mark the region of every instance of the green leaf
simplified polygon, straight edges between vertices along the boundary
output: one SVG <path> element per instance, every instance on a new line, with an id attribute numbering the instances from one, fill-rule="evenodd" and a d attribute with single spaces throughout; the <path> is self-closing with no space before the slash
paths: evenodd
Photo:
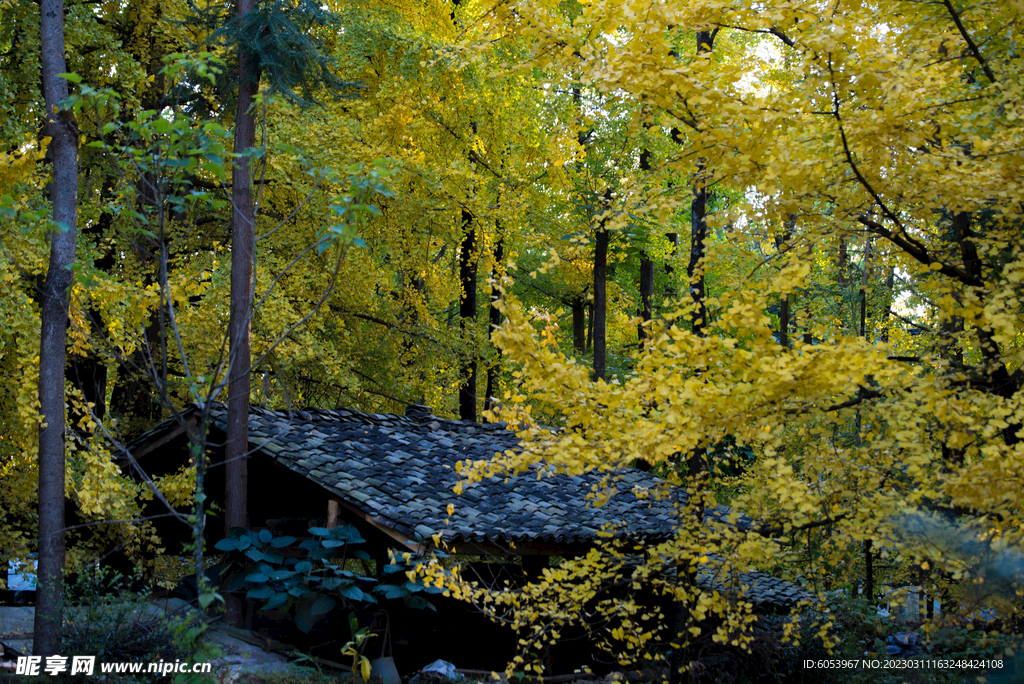
<path id="1" fill-rule="evenodd" d="M 214 546 L 217 550 L 228 552 L 238 550 L 239 548 L 237 540 L 229 538 L 223 539 L 217 542 Z"/>
<path id="2" fill-rule="evenodd" d="M 346 586 L 342 586 L 338 589 L 338 593 L 347 598 L 354 601 L 363 601 L 367 600 L 367 595 L 357 586 L 353 583 Z"/>
<path id="3" fill-rule="evenodd" d="M 223 597 L 219 593 L 213 592 L 208 592 L 198 595 L 198 601 L 199 603 L 204 610 L 208 608 L 214 601 L 223 601 Z"/>
<path id="4" fill-rule="evenodd" d="M 425 609 L 429 609 L 436 612 L 436 607 L 424 598 L 420 596 L 413 595 L 408 597 L 407 602 L 411 608 L 420 610 Z"/>
<path id="5" fill-rule="evenodd" d="M 247 593 L 247 598 L 260 599 L 270 599 L 278 593 L 271 586 L 260 586 L 249 590 Z"/>
<path id="6" fill-rule="evenodd" d="M 259 583 L 264 583 L 268 581 L 268 575 L 261 573 L 253 573 L 246 576 L 246 580 L 250 582 Z"/>
<path id="7" fill-rule="evenodd" d="M 271 610 L 279 607 L 285 604 L 288 599 L 288 593 L 281 592 L 274 595 L 262 608 L 264 610 Z"/>
<path id="8" fill-rule="evenodd" d="M 386 599 L 402 598 L 408 595 L 408 592 L 402 587 L 398 585 L 388 584 L 378 585 L 374 590 Z"/>
<path id="9" fill-rule="evenodd" d="M 265 543 L 269 543 L 273 539 L 273 535 L 270 531 L 266 529 L 259 530 L 259 538 L 260 542 Z"/>
<path id="10" fill-rule="evenodd" d="M 296 541 L 296 537 L 290 537 L 287 536 L 283 537 L 274 538 L 271 542 L 271 546 L 276 548 L 280 548 L 285 547 L 290 545 Z"/>
<path id="11" fill-rule="evenodd" d="M 292 570 L 275 570 L 269 575 L 272 580 L 279 580 L 277 581 L 288 579 L 298 574 Z"/>
<path id="12" fill-rule="evenodd" d="M 332 598 L 327 596 L 319 596 L 313 603 L 310 609 L 310 611 L 313 617 L 326 614 L 336 605 L 336 601 Z"/>
<path id="13" fill-rule="evenodd" d="M 314 622 L 314 618 L 308 606 L 303 605 L 296 612 L 294 620 L 296 625 L 302 632 L 307 633 L 311 630 Z"/>
<path id="14" fill-rule="evenodd" d="M 75 73 L 70 72 L 56 74 L 59 78 L 63 78 L 68 81 L 72 83 L 79 84 L 83 81 L 82 77 Z"/>
<path id="15" fill-rule="evenodd" d="M 283 564 L 285 556 L 279 551 L 271 549 L 268 549 L 263 552 L 264 557 L 269 563 Z"/>

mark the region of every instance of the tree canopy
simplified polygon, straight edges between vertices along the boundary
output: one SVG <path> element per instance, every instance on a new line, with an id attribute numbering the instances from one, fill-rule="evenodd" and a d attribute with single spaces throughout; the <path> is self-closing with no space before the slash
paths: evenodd
<path id="1" fill-rule="evenodd" d="M 465 464 L 469 480 L 543 461 L 571 473 L 648 468 L 691 492 L 676 541 L 649 550 L 640 564 L 614 564 L 615 546 L 575 561 L 520 594 L 497 594 L 445 575 L 452 593 L 512 610 L 532 645 L 543 644 L 572 613 L 568 588 L 608 575 L 658 587 L 688 609 L 674 622 L 629 604 L 614 608 L 609 649 L 640 658 L 653 639 L 699 638 L 702 618 L 718 613 L 717 639 L 743 645 L 751 607 L 700 590 L 691 579 L 710 556 L 731 568 L 799 574 L 817 591 L 875 583 L 871 564 L 883 557 L 913 582 L 952 591 L 967 613 L 983 602 L 1019 620 L 1024 476 L 1023 338 L 1024 94 L 1020 3 L 919 3 L 561 1 L 261 2 L 242 24 L 221 4 L 189 0 L 69 1 L 64 4 L 70 97 L 61 105 L 79 125 L 78 219 L 65 373 L 69 433 L 66 493 L 87 525 L 69 531 L 69 565 L 86 562 L 117 539 L 138 560 L 160 545 L 139 513 L 146 498 L 190 499 L 194 471 L 142 485 L 114 465 L 120 444 L 187 403 L 229 395 L 227 330 L 232 246 L 232 169 L 251 161 L 255 241 L 250 401 L 255 405 L 389 410 L 426 403 L 441 415 L 506 419 L 522 426 L 523 450 L 489 463 Z M 59 165 L 45 121 L 37 5 L 9 3 L 0 10 L 0 130 L 8 144 L 0 154 L 0 276 L 9 294 L 0 301 L 0 556 L 34 551 L 39 453 L 39 332 L 52 221 L 47 187 Z M 240 120 L 238 85 L 255 78 L 255 142 L 232 154 L 227 139 Z M 702 518 L 718 502 L 758 521 L 750 530 Z M 238 77 L 239 48 L 259 66 Z"/>

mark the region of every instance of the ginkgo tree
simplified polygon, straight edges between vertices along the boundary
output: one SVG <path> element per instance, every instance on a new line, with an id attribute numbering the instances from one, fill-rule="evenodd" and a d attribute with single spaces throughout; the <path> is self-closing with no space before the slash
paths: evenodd
<path id="1" fill-rule="evenodd" d="M 457 29 L 444 2 L 424 14 L 412 5 L 373 8 L 334 2 L 328 8 L 345 23 L 315 24 L 303 35 L 323 50 L 325 70 L 348 87 L 348 100 L 308 91 L 306 81 L 292 88 L 320 105 L 296 106 L 273 89 L 280 71 L 268 74 L 257 108 L 257 150 L 241 152 L 255 159 L 255 308 L 251 314 L 253 357 L 251 401 L 260 404 L 343 406 L 380 410 L 428 400 L 439 413 L 451 413 L 467 359 L 490 361 L 487 316 L 464 328 L 453 323 L 463 285 L 455 273 L 467 210 L 479 226 L 473 257 L 485 274 L 499 267 L 497 244 L 514 257 L 519 226 L 544 199 L 532 182 L 544 173 L 543 95 L 524 80 L 499 81 L 451 64 L 430 65 L 431 49 L 452 42 Z M 234 45 L 219 40 L 206 3 L 137 1 L 128 3 L 67 3 L 68 69 L 79 79 L 71 90 L 80 120 L 79 212 L 81 226 L 72 285 L 66 373 L 69 419 L 76 438 L 67 462 L 68 494 L 87 524 L 70 534 L 69 566 L 89 560 L 115 542 L 138 561 L 160 546 L 143 524 L 133 524 L 146 491 L 119 472 L 110 438 L 122 444 L 186 402 L 213 396 L 208 390 L 222 382 L 231 219 L 230 184 L 217 169 L 233 159 L 220 147 L 238 115 L 228 77 L 235 59 Z M 34 285 L 45 268 L 43 216 L 48 169 L 46 141 L 37 139 L 45 109 L 37 90 L 38 64 L 17 56 L 38 53 L 37 16 L 28 5 L 1 8 L 5 136 L 14 143 L 3 156 L 3 277 L 14 295 L 4 301 L 2 335 L 4 435 L 1 540 L 4 557 L 28 554 L 35 531 L 34 513 L 38 418 L 36 399 L 38 316 Z M 380 217 L 362 224 L 358 239 L 339 196 L 375 195 Z M 182 503 L 192 473 L 157 484 L 168 499 Z M 353 246 L 339 263 L 334 238 Z M 375 192 L 385 167 L 389 197 Z M 513 127 L 525 148 L 506 144 Z M 368 186 L 351 180 L 365 171 Z M 474 287 L 490 291 L 484 277 Z"/>
<path id="2" fill-rule="evenodd" d="M 594 598 L 596 577 L 655 586 L 682 607 L 674 620 L 638 619 L 640 609 L 597 603 L 614 627 L 616 653 L 629 663 L 659 636 L 681 647 L 703 636 L 702 619 L 714 613 L 713 640 L 744 646 L 749 641 L 750 604 L 697 588 L 694 577 L 710 564 L 725 571 L 772 567 L 809 534 L 818 534 L 808 579 L 816 589 L 862 581 L 861 570 L 881 552 L 933 583 L 941 578 L 968 612 L 984 600 L 1013 617 L 1020 611 L 1022 523 L 1018 494 L 1024 482 L 1020 284 L 1024 259 L 1019 238 L 1024 219 L 1020 6 L 899 3 L 830 4 L 784 1 L 763 3 L 583 3 L 576 14 L 553 2 L 502 2 L 479 9 L 478 30 L 485 39 L 463 47 L 470 60 L 490 53 L 490 35 L 514 36 L 526 49 L 505 63 L 509 72 L 575 73 L 589 88 L 652 108 L 652 134 L 671 135 L 679 148 L 661 167 L 672 177 L 645 204 L 652 214 L 690 204 L 691 187 L 709 188 L 723 198 L 708 216 L 709 244 L 690 273 L 689 293 L 667 307 L 631 371 L 593 381 L 588 367 L 557 349 L 554 333 L 506 288 L 504 325 L 495 338 L 521 381 L 507 396 L 499 417 L 523 424 L 524 449 L 462 471 L 471 480 L 544 462 L 568 474 L 647 463 L 688 489 L 674 542 L 643 550 L 643 560 L 625 565 L 614 548 L 572 561 L 515 595 L 491 591 L 448 577 L 452 593 L 506 610 L 525 636 L 524 653 L 555 639 L 560 625 L 583 615 L 572 588 Z M 703 515 L 724 494 L 733 511 L 758 521 L 749 529 Z M 621 202 L 604 212 L 610 230 L 622 230 L 634 211 Z M 740 475 L 727 479 L 708 467 L 709 453 L 742 466 Z M 695 32 L 715 37 L 716 52 L 683 50 Z M 559 416 L 560 429 L 553 432 L 530 419 L 537 412 Z M 731 272 L 704 293 L 702 274 Z M 694 329 L 695 312 L 707 307 L 706 326 Z M 826 616 L 819 633 L 829 643 Z"/>

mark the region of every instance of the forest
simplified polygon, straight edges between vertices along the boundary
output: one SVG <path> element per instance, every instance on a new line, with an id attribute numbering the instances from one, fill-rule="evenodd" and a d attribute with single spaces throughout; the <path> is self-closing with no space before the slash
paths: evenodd
<path id="1" fill-rule="evenodd" d="M 869 614 L 887 589 L 910 585 L 939 600 L 948 624 L 972 624 L 983 609 L 997 618 L 975 643 L 999 643 L 1020 632 L 1024 576 L 1024 70 L 1024 2 L 955 0 L 847 3 L 840 0 L 385 0 L 44 0 L 0 3 L 0 393 L 0 560 L 39 558 L 36 653 L 58 652 L 59 625 L 61 577 L 117 546 L 144 569 L 162 550 L 143 509 L 154 499 L 203 511 L 201 466 L 150 479 L 121 468 L 125 443 L 194 402 L 228 401 L 226 524 L 245 527 L 244 455 L 248 407 L 312 407 L 394 414 L 420 404 L 447 418 L 517 424 L 523 448 L 461 469 L 467 483 L 544 466 L 571 475 L 638 467 L 686 489 L 689 499 L 674 540 L 645 550 L 640 565 L 623 571 L 616 546 L 562 564 L 541 584 L 509 593 L 475 586 L 434 563 L 420 569 L 447 592 L 501 612 L 521 630 L 525 653 L 558 640 L 559 626 L 577 619 L 594 577 L 625 572 L 633 587 L 652 586 L 675 600 L 676 615 L 653 614 L 637 603 L 593 604 L 607 616 L 607 645 L 625 665 L 657 656 L 655 645 L 672 641 L 677 655 L 703 638 L 742 650 L 752 644 L 753 608 L 692 582 L 707 558 L 741 572 L 756 569 L 803 584 L 822 600 L 785 632 L 833 648 L 840 642 L 826 596 L 866 599 Z M 706 513 L 720 503 L 736 515 L 714 521 Z M 667 564 L 677 569 L 677 582 L 657 578 Z"/>

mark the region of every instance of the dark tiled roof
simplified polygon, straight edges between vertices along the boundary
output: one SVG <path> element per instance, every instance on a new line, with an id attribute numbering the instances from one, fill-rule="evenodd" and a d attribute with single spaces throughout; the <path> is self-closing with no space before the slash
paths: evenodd
<path id="1" fill-rule="evenodd" d="M 813 593 L 793 583 L 760 571 L 747 571 L 735 577 L 727 577 L 721 570 L 720 559 L 712 558 L 710 562 L 700 567 L 697 576 L 697 584 L 704 590 L 717 590 L 723 593 L 728 593 L 733 589 L 744 589 L 743 598 L 757 606 L 772 605 L 790 607 L 801 601 L 814 601 L 816 597 Z"/>
<path id="2" fill-rule="evenodd" d="M 685 503 L 685 492 L 648 473 L 633 469 L 574 476 L 534 470 L 512 478 L 495 477 L 466 486 L 461 496 L 452 491 L 460 478 L 455 469 L 457 461 L 489 460 L 497 453 L 518 447 L 518 439 L 503 423 L 483 424 L 439 418 L 424 411 L 410 415 L 370 414 L 347 410 L 274 411 L 253 407 L 250 411 L 249 443 L 294 471 L 305 476 L 388 527 L 412 538 L 426 538 L 439 531 L 447 542 L 504 544 L 529 541 L 557 544 L 593 542 L 605 525 L 621 525 L 627 537 L 651 542 L 671 538 L 679 511 L 676 504 Z M 602 506 L 592 505 L 591 496 L 605 476 L 610 476 L 617 492 Z M 169 420 L 136 439 L 130 447 L 150 442 L 177 425 Z M 212 424 L 221 431 L 226 428 L 226 405 L 217 403 L 210 406 Z M 449 504 L 455 506 L 452 516 L 446 512 Z M 727 511 L 720 507 L 713 513 L 720 516 Z M 639 499 L 636 492 L 649 494 Z"/>
<path id="3" fill-rule="evenodd" d="M 593 543 L 606 525 L 620 526 L 620 536 L 651 543 L 671 538 L 686 498 L 685 491 L 636 468 L 574 476 L 533 470 L 516 477 L 495 477 L 466 486 L 461 496 L 452 491 L 459 479 L 456 462 L 490 460 L 496 453 L 517 448 L 519 438 L 502 423 L 486 424 L 443 419 L 411 406 L 408 415 L 370 414 L 347 410 L 272 411 L 255 407 L 250 409 L 249 443 L 278 462 L 313 481 L 379 523 L 415 540 L 439 532 L 448 543 L 500 544 L 534 542 L 560 545 Z M 723 583 L 717 575 L 718 562 L 710 561 L 698 574 L 698 581 L 704 588 L 727 590 L 727 585 L 748 587 L 746 598 L 757 604 L 786 604 L 813 597 L 799 586 L 757 571 L 742 574 L 736 582 Z M 179 424 L 169 419 L 127 445 L 130 450 L 153 443 L 173 431 Z M 590 496 L 608 476 L 617 491 L 602 506 L 594 506 Z M 213 427 L 225 431 L 227 406 L 216 402 L 209 407 Z M 729 512 L 721 505 L 708 514 L 720 519 Z M 753 524 L 749 517 L 740 516 L 736 523 L 742 528 Z M 449 517 L 448 504 L 455 506 Z"/>

